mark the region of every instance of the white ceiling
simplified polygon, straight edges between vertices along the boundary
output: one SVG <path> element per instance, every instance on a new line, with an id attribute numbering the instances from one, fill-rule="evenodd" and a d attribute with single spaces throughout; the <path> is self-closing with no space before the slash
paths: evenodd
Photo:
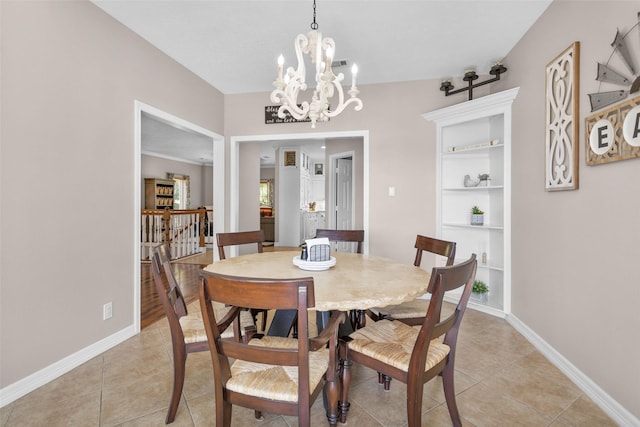
<path id="1" fill-rule="evenodd" d="M 213 165 L 213 143 L 212 138 L 190 130 L 174 125 L 159 118 L 146 113 L 142 113 L 141 126 L 141 150 L 142 154 L 147 154 L 158 155 L 170 159 L 184 161 L 204 165 Z"/>
<path id="2" fill-rule="evenodd" d="M 466 70 L 473 68 L 480 74 L 487 74 L 490 67 L 505 56 L 550 4 L 550 0 L 318 0 L 316 20 L 324 37 L 332 37 L 336 44 L 335 59 L 358 63 L 358 85 L 429 79 L 460 78 Z M 277 68 L 276 59 L 281 52 L 285 57 L 285 66 L 295 66 L 293 40 L 298 33 L 308 33 L 313 17 L 312 0 L 265 0 L 255 1 L 233 0 L 128 0 L 91 0 L 100 8 L 225 94 L 230 94 L 271 91 Z M 349 68 L 345 68 L 346 82 L 350 82 Z"/>

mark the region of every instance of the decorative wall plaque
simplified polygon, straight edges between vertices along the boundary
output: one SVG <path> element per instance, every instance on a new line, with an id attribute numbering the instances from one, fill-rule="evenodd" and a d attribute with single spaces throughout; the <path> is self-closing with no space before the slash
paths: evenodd
<path id="1" fill-rule="evenodd" d="M 292 123 L 307 122 L 311 122 L 311 119 L 307 118 L 302 120 L 295 119 L 288 111 L 284 111 L 285 117 L 283 118 L 278 117 L 278 112 L 279 106 L 270 105 L 272 106 L 265 106 L 265 124 L 271 124 Z"/>
<path id="2" fill-rule="evenodd" d="M 578 147 L 579 127 L 576 119 L 579 115 L 579 42 L 575 42 L 546 66 L 546 164 L 545 187 L 549 191 L 578 189 Z"/>
<path id="3" fill-rule="evenodd" d="M 586 142 L 585 149 L 587 165 L 594 165 L 635 158 L 640 158 L 640 97 L 636 97 L 627 101 L 601 111 L 585 118 L 585 130 Z"/>

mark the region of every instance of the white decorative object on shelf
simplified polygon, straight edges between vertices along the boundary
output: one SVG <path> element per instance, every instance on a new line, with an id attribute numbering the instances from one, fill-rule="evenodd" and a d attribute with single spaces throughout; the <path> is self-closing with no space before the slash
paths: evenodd
<path id="1" fill-rule="evenodd" d="M 464 183 L 464 187 L 477 187 L 480 181 L 479 180 L 477 181 L 470 178 L 470 175 L 465 175 L 463 185 Z"/>
<path id="2" fill-rule="evenodd" d="M 490 143 L 485 143 L 469 145 L 461 146 L 452 146 L 448 148 L 449 152 L 458 152 L 474 150 L 486 148 L 499 145 L 499 140 L 495 139 L 488 142 Z"/>

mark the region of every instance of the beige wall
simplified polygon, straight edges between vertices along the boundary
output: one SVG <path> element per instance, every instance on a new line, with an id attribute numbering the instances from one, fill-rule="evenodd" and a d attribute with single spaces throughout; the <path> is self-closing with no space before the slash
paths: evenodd
<path id="1" fill-rule="evenodd" d="M 374 254 L 402 260 L 414 259 L 413 244 L 417 233 L 434 234 L 435 210 L 433 205 L 435 186 L 435 127 L 422 118 L 421 114 L 444 105 L 450 100 L 443 98 L 437 81 L 419 81 L 402 83 L 364 86 L 360 88 L 364 106 L 361 112 L 347 111 L 327 123 L 318 124 L 316 129 L 312 129 L 310 123 L 264 125 L 264 106 L 270 104 L 268 92 L 238 95 L 226 95 L 225 100 L 225 135 L 228 139 L 234 136 L 297 134 L 316 134 L 326 132 L 369 130 L 370 154 L 370 251 Z M 390 198 L 388 194 L 388 186 L 396 186 L 396 197 Z M 394 223 L 401 223 L 402 227 L 388 227 Z"/>
<path id="2" fill-rule="evenodd" d="M 1 210 L 0 387 L 5 387 L 107 337 L 133 324 L 134 244 L 133 219 L 140 206 L 134 204 L 134 192 L 140 183 L 134 175 L 134 103 L 136 99 L 217 133 L 223 134 L 223 95 L 154 48 L 89 2 L 21 2 L 1 1 L 1 171 L 0 178 Z M 102 321 L 102 305 L 113 301 L 113 319 Z"/>
<path id="3" fill-rule="evenodd" d="M 214 185 L 213 168 L 210 166 L 203 166 L 201 170 L 202 170 L 202 192 L 201 196 L 203 201 L 203 205 L 209 206 L 213 205 L 213 189 Z"/>
<path id="4" fill-rule="evenodd" d="M 190 197 L 190 209 L 195 209 L 204 204 L 204 184 L 203 179 L 205 174 L 204 167 L 196 164 L 177 161 L 143 154 L 141 157 L 140 168 L 140 174 L 141 176 L 140 183 L 142 190 L 140 200 L 140 208 L 144 210 L 144 178 L 154 178 L 167 179 L 167 172 L 174 173 L 180 175 L 186 175 L 189 177 Z M 212 199 L 211 194 L 208 199 Z"/>
<path id="5" fill-rule="evenodd" d="M 185 175 L 189 176 L 190 186 L 190 209 L 195 209 L 203 205 L 213 203 L 204 203 L 207 199 L 205 192 L 205 187 L 209 190 L 208 200 L 212 200 L 212 191 L 211 186 L 212 178 L 211 174 L 212 168 L 190 163 L 182 162 L 149 155 L 141 155 L 141 208 L 145 208 L 145 178 L 157 178 L 166 179 L 168 172 L 180 175 Z M 204 180 L 208 177 L 209 179 L 208 183 Z M 211 170 L 208 173 L 207 168 Z"/>
<path id="6" fill-rule="evenodd" d="M 611 45 L 617 28 L 626 32 L 637 22 L 638 1 L 555 1 L 505 59 L 508 70 L 505 81 L 493 90 L 521 86 L 513 111 L 513 222 L 512 251 L 513 313 L 634 415 L 640 418 L 640 308 L 640 280 L 638 273 L 640 232 L 640 158 L 596 166 L 587 166 L 585 160 L 584 118 L 591 114 L 588 94 L 598 92 L 596 65 L 598 61 L 605 63 L 611 54 Z M 545 101 L 545 65 L 575 41 L 580 41 L 580 88 L 579 191 L 548 192 L 544 191 Z M 640 53 L 635 51 L 636 66 L 640 66 Z"/>
<path id="7" fill-rule="evenodd" d="M 239 199 L 239 227 L 238 231 L 260 230 L 259 211 L 259 194 L 260 172 L 260 150 L 259 143 L 255 142 L 240 143 L 239 150 L 239 180 L 238 185 L 240 194 L 244 196 Z M 241 253 L 245 253 L 245 250 L 255 252 L 254 248 L 240 247 Z"/>

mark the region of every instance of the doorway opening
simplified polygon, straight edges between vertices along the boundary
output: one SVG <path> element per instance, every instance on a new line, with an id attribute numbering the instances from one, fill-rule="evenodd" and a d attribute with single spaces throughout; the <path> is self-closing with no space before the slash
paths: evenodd
<path id="1" fill-rule="evenodd" d="M 353 228 L 355 221 L 355 200 L 354 195 L 355 183 L 354 164 L 356 161 L 354 152 L 341 153 L 330 156 L 330 174 L 333 191 L 329 191 L 330 209 L 331 214 L 327 224 L 332 228 L 348 230 Z"/>
<path id="2" fill-rule="evenodd" d="M 359 162 L 362 170 L 362 180 L 361 209 L 362 227 L 365 231 L 364 252 L 368 253 L 369 206 L 369 131 L 353 131 L 297 134 L 255 135 L 230 137 L 230 171 L 229 192 L 230 204 L 229 208 L 230 214 L 230 231 L 238 231 L 240 224 L 240 147 L 242 143 L 257 142 L 264 143 L 276 141 L 293 141 L 322 139 L 327 140 L 345 138 L 355 138 L 362 141 L 362 158 Z M 326 185 L 333 186 L 330 174 L 326 171 L 328 177 Z"/>
<path id="3" fill-rule="evenodd" d="M 140 244 L 141 212 L 143 208 L 143 195 L 144 181 L 142 175 L 142 154 L 150 150 L 145 138 L 149 137 L 143 131 L 143 121 L 151 119 L 169 131 L 182 132 L 204 138 L 208 141 L 206 150 L 213 154 L 213 164 L 216 158 L 222 159 L 222 165 L 219 170 L 213 169 L 212 175 L 202 180 L 211 180 L 208 185 L 212 192 L 213 205 L 216 209 L 213 227 L 214 234 L 224 228 L 224 186 L 224 137 L 200 126 L 161 110 L 136 100 L 134 106 L 135 139 L 134 144 L 134 201 L 133 218 L 134 232 L 133 241 L 134 249 L 133 314 L 134 329 L 136 333 L 140 331 L 141 319 L 141 248 Z M 155 151 L 168 153 L 164 157 L 170 160 L 180 160 L 180 155 L 171 155 L 171 149 L 180 151 L 180 147 L 170 146 L 170 142 L 157 140 L 158 147 Z M 162 144 L 168 144 L 161 148 Z M 174 171 L 165 171 L 165 173 Z"/>

